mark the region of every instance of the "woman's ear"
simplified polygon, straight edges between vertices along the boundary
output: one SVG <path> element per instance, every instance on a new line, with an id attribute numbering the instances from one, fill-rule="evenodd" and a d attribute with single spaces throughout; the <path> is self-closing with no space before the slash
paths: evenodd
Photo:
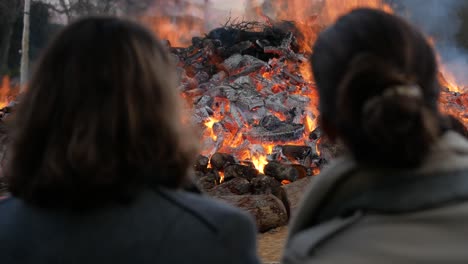
<path id="1" fill-rule="evenodd" d="M 331 142 L 336 142 L 338 138 L 338 130 L 336 126 L 331 122 L 325 118 L 324 119 L 321 115 L 319 118 L 319 124 L 323 131 Z"/>

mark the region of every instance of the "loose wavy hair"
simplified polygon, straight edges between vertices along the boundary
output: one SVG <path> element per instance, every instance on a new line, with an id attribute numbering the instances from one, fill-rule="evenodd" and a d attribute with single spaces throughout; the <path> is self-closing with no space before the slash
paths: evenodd
<path id="1" fill-rule="evenodd" d="M 88 208 L 111 202 L 128 201 L 144 188 L 154 186 L 179 187 L 184 180 L 196 149 L 191 130 L 182 123 L 183 112 L 177 86 L 176 73 L 169 54 L 159 40 L 143 27 L 133 22 L 111 17 L 89 17 L 71 24 L 58 35 L 45 52 L 38 63 L 28 88 L 14 117 L 13 140 L 7 173 L 11 194 L 41 207 Z"/>

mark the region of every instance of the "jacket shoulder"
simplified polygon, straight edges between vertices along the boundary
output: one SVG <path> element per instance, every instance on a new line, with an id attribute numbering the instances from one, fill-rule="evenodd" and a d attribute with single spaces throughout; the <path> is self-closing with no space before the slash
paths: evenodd
<path id="1" fill-rule="evenodd" d="M 252 217 L 239 209 L 231 206 L 224 203 L 202 195 L 179 191 L 160 190 L 159 194 L 183 211 L 183 217 L 190 218 L 189 222 L 178 219 L 177 228 L 173 229 L 175 233 L 171 233 L 171 237 L 178 237 L 174 234 L 192 239 L 197 236 L 205 238 L 196 243 L 185 244 L 185 251 L 194 252 L 196 256 L 207 248 L 211 248 L 209 256 L 199 256 L 191 260 L 191 263 L 218 263 L 235 264 L 239 263 L 252 264 L 259 264 L 256 254 L 256 228 Z M 176 263 L 186 263 L 183 256 L 179 259 L 174 259 L 175 252 L 171 258 Z M 167 247 L 164 252 L 171 252 L 174 247 Z M 200 228 L 200 222 L 205 228 Z"/>
<path id="2" fill-rule="evenodd" d="M 160 195 L 184 212 L 192 217 L 197 219 L 214 232 L 219 233 L 221 228 L 226 229 L 226 224 L 229 223 L 240 226 L 245 225 L 253 225 L 253 221 L 251 216 L 245 212 L 239 209 L 225 203 L 203 195 L 181 191 L 177 191 L 165 189 L 158 189 L 158 194 Z"/>
<path id="3" fill-rule="evenodd" d="M 316 250 L 318 249 L 328 241 L 343 232 L 361 219 L 363 215 L 360 212 L 345 218 L 337 218 L 315 227 L 304 230 L 298 233 L 293 237 L 292 237 L 287 246 L 284 257 L 284 264 L 303 263 L 308 259 L 314 255 Z"/>

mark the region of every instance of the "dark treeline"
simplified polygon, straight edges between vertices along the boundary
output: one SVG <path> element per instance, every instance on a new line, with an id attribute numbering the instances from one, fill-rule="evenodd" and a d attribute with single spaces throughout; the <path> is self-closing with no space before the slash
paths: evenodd
<path id="1" fill-rule="evenodd" d="M 21 1 L 15 0 L 2 0 L 0 3 L 0 76 L 7 74 L 13 76 L 19 76 L 19 67 L 21 55 L 21 45 L 23 24 L 22 9 Z M 52 19 L 56 14 L 54 9 L 51 9 L 50 5 L 45 4 L 39 1 L 33 1 L 31 7 L 30 57 L 32 64 L 54 33 L 58 31 L 63 25 L 52 23 Z M 461 22 L 456 38 L 459 47 L 466 49 L 468 52 L 468 1 L 457 12 Z M 405 9 L 405 0 L 386 0 L 400 11 Z M 123 1 L 128 5 L 132 4 L 132 1 L 127 0 Z M 421 0 L 421 5 L 425 4 L 425 0 Z M 453 26 L 448 24 L 445 26 L 449 28 Z"/>
<path id="2" fill-rule="evenodd" d="M 22 7 L 16 10 L 16 15 L 12 24 L 4 23 L 0 23 L 0 31 L 2 34 L 1 38 L 9 38 L 8 45 L 0 48 L 6 49 L 0 51 L 1 52 L 6 55 L 3 62 L 0 66 L 0 75 L 7 74 L 13 76 L 19 75 L 19 70 L 21 54 L 21 48 L 23 24 Z M 51 24 L 51 13 L 48 6 L 40 2 L 33 2 L 31 5 L 31 21 L 30 28 L 31 32 L 30 37 L 30 49 L 29 56 L 32 62 L 37 58 L 41 51 L 45 46 L 50 38 L 61 26 L 56 24 Z M 13 15 L 11 10 L 4 8 L 0 8 L 0 17 L 6 17 L 5 12 L 9 12 L 9 15 Z"/>

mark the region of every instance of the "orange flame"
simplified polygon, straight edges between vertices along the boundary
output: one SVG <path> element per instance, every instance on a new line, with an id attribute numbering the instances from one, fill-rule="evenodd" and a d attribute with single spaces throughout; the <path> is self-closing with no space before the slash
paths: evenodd
<path id="1" fill-rule="evenodd" d="M 224 172 L 220 171 L 219 173 L 218 171 L 220 178 L 220 183 L 219 181 L 220 184 L 224 182 L 224 178 L 225 178 Z"/>
<path id="2" fill-rule="evenodd" d="M 206 127 L 210 137 L 215 141 L 217 140 L 217 136 L 213 130 L 213 128 L 214 124 L 220 121 L 214 118 L 210 117 L 204 124 Z"/>
<path id="3" fill-rule="evenodd" d="M 261 173 L 264 173 L 264 169 L 267 164 L 268 164 L 267 157 L 262 155 L 263 156 L 256 157 L 252 157 L 252 162 L 257 170 Z"/>
<path id="4" fill-rule="evenodd" d="M 286 185 L 291 183 L 292 182 L 288 180 L 284 180 L 280 183 L 283 185 Z"/>
<path id="5" fill-rule="evenodd" d="M 389 13 L 393 13 L 393 10 L 390 5 L 386 4 L 383 0 L 345 0 L 347 1 L 339 0 L 326 0 L 325 5 L 322 11 L 323 12 L 322 19 L 323 24 L 329 24 L 333 23 L 341 16 L 357 8 L 364 8 L 362 7 L 378 9 Z"/>
<path id="6" fill-rule="evenodd" d="M 4 76 L 0 85 L 0 108 L 2 108 L 8 105 L 8 104 L 11 100 L 11 98 L 13 95 L 13 89 L 12 89 L 10 80 L 9 76 Z"/>

